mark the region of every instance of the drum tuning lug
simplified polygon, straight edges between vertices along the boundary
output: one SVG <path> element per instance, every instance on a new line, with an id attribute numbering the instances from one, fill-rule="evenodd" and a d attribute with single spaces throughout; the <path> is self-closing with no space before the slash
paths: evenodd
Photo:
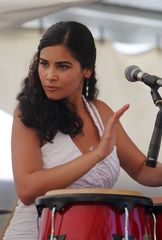
<path id="1" fill-rule="evenodd" d="M 53 240 L 65 240 L 66 239 L 66 235 L 54 235 L 53 238 Z M 48 240 L 51 240 L 51 235 L 48 235 Z"/>

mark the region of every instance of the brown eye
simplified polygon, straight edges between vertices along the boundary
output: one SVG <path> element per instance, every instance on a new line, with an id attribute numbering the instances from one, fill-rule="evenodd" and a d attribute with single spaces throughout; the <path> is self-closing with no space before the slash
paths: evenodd
<path id="1" fill-rule="evenodd" d="M 58 67 L 60 70 L 65 70 L 69 68 L 69 66 L 64 64 L 59 64 Z"/>
<path id="2" fill-rule="evenodd" d="M 39 65 L 40 65 L 45 68 L 49 67 L 48 66 L 48 62 L 43 60 L 41 60 L 39 61 Z"/>

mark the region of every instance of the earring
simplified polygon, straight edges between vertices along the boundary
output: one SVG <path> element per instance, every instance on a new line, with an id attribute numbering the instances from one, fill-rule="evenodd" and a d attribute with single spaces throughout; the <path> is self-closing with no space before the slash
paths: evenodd
<path id="1" fill-rule="evenodd" d="M 88 82 L 89 84 L 89 79 L 86 79 L 86 99 L 88 99 L 89 93 L 89 87 Z"/>

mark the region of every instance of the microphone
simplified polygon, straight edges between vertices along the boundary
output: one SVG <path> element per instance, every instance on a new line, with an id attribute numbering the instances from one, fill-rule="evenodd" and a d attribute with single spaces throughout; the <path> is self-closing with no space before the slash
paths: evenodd
<path id="1" fill-rule="evenodd" d="M 131 82 L 140 81 L 144 82 L 144 83 L 152 88 L 153 87 L 161 87 L 162 85 L 162 79 L 154 75 L 151 75 L 142 71 L 139 67 L 135 65 L 130 65 L 132 66 L 128 66 L 125 70 L 125 76 L 127 80 Z"/>
<path id="2" fill-rule="evenodd" d="M 146 165 L 150 167 L 156 167 L 157 161 L 158 156 L 161 142 L 162 134 L 162 110 L 160 110 L 157 115 L 154 128 L 151 139 L 150 143 L 147 157 L 146 161 Z"/>

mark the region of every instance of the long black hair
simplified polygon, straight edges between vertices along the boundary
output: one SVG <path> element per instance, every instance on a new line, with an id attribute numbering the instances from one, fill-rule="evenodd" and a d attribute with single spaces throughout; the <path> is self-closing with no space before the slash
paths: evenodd
<path id="1" fill-rule="evenodd" d="M 63 22 L 59 22 L 51 26 L 45 33 L 40 41 L 37 52 L 34 57 L 29 69 L 29 75 L 24 79 L 21 92 L 18 94 L 17 99 L 19 102 L 19 107 L 21 111 L 21 115 L 20 117 L 23 123 L 27 126 L 36 129 L 40 139 L 51 142 L 58 130 L 65 134 L 69 134 L 70 136 L 74 136 L 81 132 L 83 127 L 83 123 L 80 117 L 76 113 L 71 111 L 68 107 L 66 103 L 65 99 L 55 101 L 47 98 L 41 85 L 40 79 L 38 73 L 38 68 L 39 62 L 40 52 L 43 48 L 60 44 L 68 48 L 77 61 L 78 60 L 82 68 L 85 69 L 86 68 L 91 69 L 92 73 L 88 81 L 89 91 L 88 98 L 86 95 L 86 81 L 84 81 L 82 93 L 88 101 L 96 98 L 98 93 L 98 89 L 96 87 L 95 67 L 96 57 L 96 49 L 93 37 L 91 33 L 88 28 L 84 25 L 80 23 L 72 21 L 67 21 Z"/>

